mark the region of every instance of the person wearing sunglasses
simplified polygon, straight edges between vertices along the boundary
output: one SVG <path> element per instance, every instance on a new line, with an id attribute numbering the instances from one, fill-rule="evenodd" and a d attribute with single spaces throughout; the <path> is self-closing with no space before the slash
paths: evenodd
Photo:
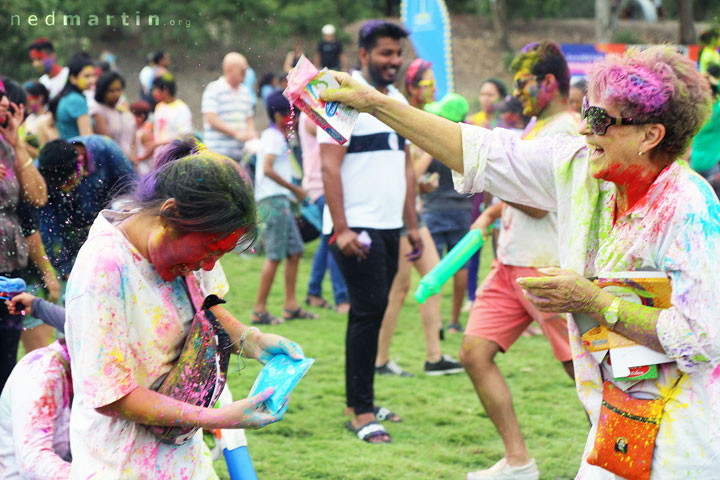
<path id="1" fill-rule="evenodd" d="M 631 398 L 664 398 L 666 402 L 654 446 L 649 478 L 716 478 L 720 465 L 720 384 L 717 380 L 720 362 L 720 204 L 710 186 L 681 159 L 691 141 L 710 113 L 711 99 L 709 86 L 691 61 L 670 46 L 654 46 L 647 49 L 631 48 L 622 55 L 610 55 L 595 65 L 589 77 L 588 100 L 580 130 L 585 139 L 561 135 L 530 140 L 519 139 L 510 132 L 448 122 L 401 105 L 357 83 L 344 74 L 335 74 L 342 87 L 324 93 L 323 99 L 338 101 L 372 114 L 455 170 L 456 189 L 466 193 L 486 190 L 499 198 L 558 213 L 561 267 L 540 270 L 545 277 L 518 279 L 529 300 L 542 311 L 566 312 L 578 394 L 592 423 L 577 478 L 614 479 L 616 475 L 584 461 L 595 445 L 605 379 Z M 628 382 L 616 381 L 606 360 L 599 364 L 582 344 L 578 322 L 588 318 L 672 359 L 657 367 L 659 377 Z M 589 279 L 601 273 L 652 270 L 666 274 L 672 289 L 671 307 L 663 309 L 632 303 L 599 288 Z"/>

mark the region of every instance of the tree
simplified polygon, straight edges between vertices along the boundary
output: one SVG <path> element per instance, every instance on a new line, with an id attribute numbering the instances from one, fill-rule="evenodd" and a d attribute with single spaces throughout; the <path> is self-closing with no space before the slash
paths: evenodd
<path id="1" fill-rule="evenodd" d="M 595 21 L 596 41 L 599 43 L 608 43 L 612 41 L 613 35 L 616 27 L 619 11 L 618 4 L 621 2 L 614 0 L 595 0 Z"/>
<path id="2" fill-rule="evenodd" d="M 690 45 L 696 43 L 697 38 L 696 35 L 693 18 L 693 0 L 678 0 L 678 12 L 679 34 L 679 43 L 682 45 Z"/>
<path id="3" fill-rule="evenodd" d="M 499 47 L 506 52 L 512 53 L 513 51 L 508 38 L 508 28 L 509 30 L 506 4 L 505 0 L 490 0 L 491 7 L 492 11 L 493 25 Z"/>

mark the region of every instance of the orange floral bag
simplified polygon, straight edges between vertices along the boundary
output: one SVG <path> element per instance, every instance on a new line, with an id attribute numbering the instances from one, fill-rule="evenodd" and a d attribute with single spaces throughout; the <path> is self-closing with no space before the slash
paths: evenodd
<path id="1" fill-rule="evenodd" d="M 672 396 L 672 392 L 668 397 L 651 400 L 638 399 L 623 391 L 609 381 L 605 381 L 603 387 L 603 397 L 598 426 L 593 449 L 586 460 L 589 464 L 598 466 L 606 470 L 629 480 L 649 480 L 655 443 L 666 402 Z"/>

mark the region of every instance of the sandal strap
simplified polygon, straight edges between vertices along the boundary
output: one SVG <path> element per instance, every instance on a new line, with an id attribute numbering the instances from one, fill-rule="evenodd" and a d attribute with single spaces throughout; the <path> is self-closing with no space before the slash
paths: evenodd
<path id="1" fill-rule="evenodd" d="M 397 416 L 395 413 L 388 409 L 384 407 L 377 407 L 376 411 L 375 409 L 375 414 L 376 418 L 380 421 L 385 421 Z"/>
<path id="2" fill-rule="evenodd" d="M 359 439 L 367 441 L 372 438 L 380 435 L 387 434 L 387 432 L 383 426 L 376 422 L 370 422 L 364 425 L 357 430 L 356 434 Z"/>

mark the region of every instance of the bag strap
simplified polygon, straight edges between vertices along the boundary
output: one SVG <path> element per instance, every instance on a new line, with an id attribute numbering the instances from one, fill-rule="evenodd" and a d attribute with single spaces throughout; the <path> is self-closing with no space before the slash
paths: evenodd
<path id="1" fill-rule="evenodd" d="M 202 303 L 202 296 L 197 279 L 191 274 L 183 277 L 181 284 L 187 296 L 191 306 L 194 316 L 201 307 Z"/>

